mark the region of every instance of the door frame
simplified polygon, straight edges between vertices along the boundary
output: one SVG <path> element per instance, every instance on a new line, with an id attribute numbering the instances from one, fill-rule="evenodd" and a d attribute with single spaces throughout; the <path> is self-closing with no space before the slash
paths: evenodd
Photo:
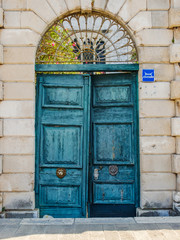
<path id="1" fill-rule="evenodd" d="M 37 64 L 36 63 L 35 68 L 36 73 L 44 73 L 57 72 L 61 73 L 66 72 L 75 72 L 76 75 L 79 72 L 89 73 L 92 72 L 113 72 L 118 73 L 125 72 L 129 72 L 134 75 L 134 76 L 136 80 L 136 97 L 135 101 L 136 117 L 137 122 L 136 126 L 137 146 L 137 153 L 136 151 L 137 157 L 137 162 L 136 166 L 137 166 L 135 174 L 136 174 L 136 185 L 135 189 L 137 189 L 137 194 L 135 194 L 136 199 L 135 200 L 135 206 L 137 209 L 140 205 L 140 163 L 139 142 L 139 104 L 138 83 L 138 76 L 139 64 L 83 64 L 85 65 L 79 64 Z M 38 208 L 39 206 L 38 184 L 39 180 L 36 173 L 38 168 L 37 164 L 39 155 L 38 154 L 38 150 L 36 147 L 39 140 L 38 127 L 37 125 L 38 121 L 38 117 L 37 110 L 40 103 L 37 100 L 39 99 L 38 92 L 38 84 L 36 84 L 36 93 L 37 93 L 35 98 L 36 102 L 35 125 L 35 176 L 35 207 Z"/>

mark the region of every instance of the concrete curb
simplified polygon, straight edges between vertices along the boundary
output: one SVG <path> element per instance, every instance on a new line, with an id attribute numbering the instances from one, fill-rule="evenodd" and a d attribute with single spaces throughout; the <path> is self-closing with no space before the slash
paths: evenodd
<path id="1" fill-rule="evenodd" d="M 0 225 L 74 225 L 72 224 L 78 225 L 82 225 L 86 224 L 93 225 L 91 224 L 111 225 L 115 224 L 118 225 L 141 224 L 145 224 L 150 223 L 148 224 L 157 223 L 176 223 L 180 224 L 180 216 L 176 217 L 145 217 L 125 218 L 75 218 L 56 218 L 46 219 L 40 218 L 36 219 L 32 218 L 20 219 L 0 219 Z"/>

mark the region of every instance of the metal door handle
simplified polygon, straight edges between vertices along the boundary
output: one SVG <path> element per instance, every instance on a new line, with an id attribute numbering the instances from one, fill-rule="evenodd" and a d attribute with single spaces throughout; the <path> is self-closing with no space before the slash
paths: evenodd
<path id="1" fill-rule="evenodd" d="M 96 168 L 95 170 L 94 168 L 94 180 L 98 180 L 99 174 L 98 170 L 99 171 L 100 170 Z"/>

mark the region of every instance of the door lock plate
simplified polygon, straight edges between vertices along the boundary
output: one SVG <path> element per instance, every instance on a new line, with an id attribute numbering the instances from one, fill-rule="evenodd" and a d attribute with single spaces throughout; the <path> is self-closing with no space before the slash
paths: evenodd
<path id="1" fill-rule="evenodd" d="M 56 171 L 56 176 L 62 179 L 63 178 L 66 176 L 66 169 L 64 168 L 58 168 Z"/>
<path id="2" fill-rule="evenodd" d="M 109 173 L 112 177 L 113 176 L 117 175 L 118 171 L 118 166 L 116 165 L 110 165 L 109 168 Z"/>

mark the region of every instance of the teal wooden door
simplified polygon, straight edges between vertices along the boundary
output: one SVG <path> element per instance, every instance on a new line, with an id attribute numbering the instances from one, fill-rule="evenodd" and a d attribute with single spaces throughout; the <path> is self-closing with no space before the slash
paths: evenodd
<path id="1" fill-rule="evenodd" d="M 37 79 L 36 150 L 36 205 L 40 210 L 41 217 L 46 214 L 56 217 L 86 217 L 87 211 L 86 207 L 88 202 L 89 217 L 112 217 L 135 216 L 135 210 L 139 203 L 138 169 L 138 131 L 137 82 L 137 78 L 135 73 L 126 73 L 122 74 L 92 75 L 91 78 L 87 75 L 38 74 Z"/>
<path id="2" fill-rule="evenodd" d="M 40 75 L 37 76 L 37 98 L 36 131 L 36 206 L 40 208 L 40 216 L 49 215 L 56 217 L 86 217 L 87 195 L 87 167 L 89 147 L 89 116 L 90 80 L 89 76 L 77 75 L 48 74 Z"/>
<path id="3" fill-rule="evenodd" d="M 139 192 L 138 187 L 138 149 L 137 100 L 136 74 L 126 74 L 96 75 L 92 77 L 92 94 L 91 129 L 91 148 L 90 171 L 90 217 L 122 217 L 135 216 L 135 210 L 138 205 Z"/>

